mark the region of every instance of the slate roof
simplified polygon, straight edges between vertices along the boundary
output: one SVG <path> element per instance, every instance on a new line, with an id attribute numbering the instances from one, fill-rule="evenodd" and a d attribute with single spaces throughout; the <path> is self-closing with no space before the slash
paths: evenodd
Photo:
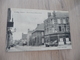
<path id="1" fill-rule="evenodd" d="M 33 32 L 40 31 L 44 31 L 44 23 L 40 23 L 42 24 L 38 24 L 36 28 Z"/>

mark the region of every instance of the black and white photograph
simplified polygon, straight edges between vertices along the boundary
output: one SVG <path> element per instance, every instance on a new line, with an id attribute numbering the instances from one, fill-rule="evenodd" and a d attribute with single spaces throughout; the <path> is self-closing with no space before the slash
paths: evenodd
<path id="1" fill-rule="evenodd" d="M 14 8 L 10 8 L 8 9 L 7 18 L 7 27 L 6 31 L 7 29 L 6 36 L 7 37 L 6 41 L 7 39 L 6 43 L 7 41 L 6 45 L 6 49 L 8 52 L 19 51 L 34 51 L 49 50 L 57 50 L 68 49 L 72 49 L 71 42 L 70 27 L 69 16 L 69 12 L 67 11 L 60 11 L 54 10 L 56 11 L 51 10 L 47 10 L 31 9 L 26 9 Z"/>

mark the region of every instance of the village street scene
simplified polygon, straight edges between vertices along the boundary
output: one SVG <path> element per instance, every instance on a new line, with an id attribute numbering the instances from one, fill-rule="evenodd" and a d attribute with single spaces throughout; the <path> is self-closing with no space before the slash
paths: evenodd
<path id="1" fill-rule="evenodd" d="M 69 16 L 67 11 L 62 12 L 64 11 L 53 11 L 52 13 L 50 12 L 47 13 L 47 17 L 44 21 L 43 19 L 43 23 L 37 24 L 36 25 L 36 26 L 32 31 L 29 27 L 26 32 L 28 33 L 24 33 L 22 32 L 20 39 L 16 40 L 13 40 L 14 37 L 13 36 L 15 32 L 16 34 L 17 28 L 13 28 L 15 21 L 14 23 L 14 19 L 13 17 L 11 21 L 10 14 L 9 15 L 7 26 L 7 50 L 10 51 L 27 51 L 42 50 L 51 50 L 55 49 L 53 50 L 60 49 L 69 49 L 71 48 L 71 44 L 70 31 Z M 10 8 L 9 11 L 10 13 Z"/>

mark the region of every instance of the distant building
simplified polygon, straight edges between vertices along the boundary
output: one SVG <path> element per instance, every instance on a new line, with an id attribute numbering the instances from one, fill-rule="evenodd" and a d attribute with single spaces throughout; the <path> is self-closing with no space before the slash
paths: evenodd
<path id="1" fill-rule="evenodd" d="M 44 21 L 44 25 L 45 37 L 45 41 L 48 42 L 57 40 L 58 43 L 61 39 L 62 40 L 64 41 L 64 44 L 66 44 L 66 40 L 69 40 L 70 42 L 70 31 L 69 20 L 69 16 L 67 11 L 55 11 L 51 14 L 52 13 L 48 13 L 48 18 Z"/>
<path id="2" fill-rule="evenodd" d="M 27 40 L 27 34 L 22 33 L 22 40 Z"/>
<path id="3" fill-rule="evenodd" d="M 29 46 L 31 42 L 30 43 L 31 39 L 32 32 L 29 28 L 28 30 L 27 37 L 27 45 Z"/>
<path id="4" fill-rule="evenodd" d="M 36 29 L 32 32 L 32 42 L 33 40 L 32 45 L 34 45 L 38 46 L 43 44 L 44 42 L 44 24 L 43 23 L 41 24 L 37 24 L 37 25 Z"/>
<path id="5" fill-rule="evenodd" d="M 22 37 L 19 41 L 19 45 L 24 45 L 22 46 L 27 45 L 27 34 L 22 33 Z"/>

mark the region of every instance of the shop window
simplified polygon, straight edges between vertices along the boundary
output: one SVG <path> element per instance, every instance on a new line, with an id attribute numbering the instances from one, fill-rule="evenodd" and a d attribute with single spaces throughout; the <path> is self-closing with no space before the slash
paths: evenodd
<path id="1" fill-rule="evenodd" d="M 63 38 L 60 38 L 60 42 L 63 42 Z"/>
<path id="2" fill-rule="evenodd" d="M 42 43 L 44 43 L 44 38 L 42 38 Z"/>
<path id="3" fill-rule="evenodd" d="M 69 39 L 70 38 L 66 38 L 66 44 L 69 44 L 70 46 L 71 43 Z"/>
<path id="4" fill-rule="evenodd" d="M 66 42 L 69 41 L 69 38 L 66 38 Z"/>

